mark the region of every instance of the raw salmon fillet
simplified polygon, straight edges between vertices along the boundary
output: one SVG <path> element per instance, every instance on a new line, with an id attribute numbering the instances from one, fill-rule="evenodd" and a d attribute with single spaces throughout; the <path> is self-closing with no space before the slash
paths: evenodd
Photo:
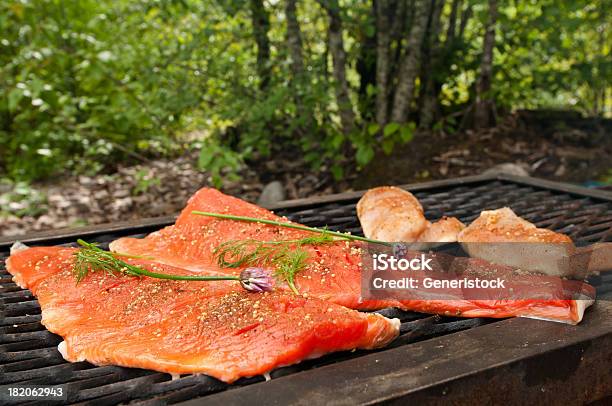
<path id="1" fill-rule="evenodd" d="M 565 300 L 566 296 L 541 300 L 534 299 L 512 300 L 475 300 L 444 298 L 437 300 L 363 300 L 361 294 L 362 244 L 353 242 L 339 242 L 315 247 L 304 247 L 310 254 L 308 267 L 296 275 L 296 285 L 300 293 L 355 309 L 377 309 L 394 306 L 419 312 L 468 317 L 485 317 L 502 318 L 515 316 L 536 318 L 575 324 L 581 321 L 585 310 L 593 301 Z M 309 232 L 268 225 L 227 220 L 192 214 L 193 210 L 253 217 L 284 222 L 290 222 L 265 209 L 210 188 L 204 188 L 191 197 L 175 224 L 153 233 L 142 239 L 122 238 L 110 243 L 111 250 L 125 254 L 147 256 L 158 262 L 208 274 L 238 274 L 241 269 L 223 269 L 218 266 L 213 256 L 213 250 L 225 241 L 251 239 L 263 241 L 298 239 L 313 235 Z M 482 263 L 474 263 L 474 268 L 481 267 Z"/>
<path id="2" fill-rule="evenodd" d="M 7 260 L 7 268 L 19 285 L 30 290 L 38 298 L 42 311 L 42 323 L 51 331 L 65 338 L 58 348 L 69 362 L 88 361 L 97 365 L 109 364 L 149 369 L 175 374 L 203 373 L 227 382 L 268 372 L 277 367 L 292 364 L 327 353 L 358 348 L 371 349 L 386 345 L 399 334 L 399 319 L 392 320 L 376 314 L 361 313 L 332 303 L 279 291 L 268 293 L 248 293 L 236 281 L 178 281 L 120 275 L 115 276 L 100 272 L 89 273 L 78 285 L 72 272 L 75 249 L 56 247 L 28 248 L 14 254 Z M 155 272 L 174 274 L 194 274 L 190 271 L 142 260 L 125 259 L 133 264 Z"/>

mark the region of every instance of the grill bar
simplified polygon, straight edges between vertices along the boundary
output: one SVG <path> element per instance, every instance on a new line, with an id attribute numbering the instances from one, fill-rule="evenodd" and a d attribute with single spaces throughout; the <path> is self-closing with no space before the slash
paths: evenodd
<path id="1" fill-rule="evenodd" d="M 186 376 L 172 380 L 168 374 L 113 366 L 97 367 L 84 362 L 69 364 L 62 359 L 56 348 L 61 339 L 45 330 L 40 323 L 40 307 L 31 294 L 15 285 L 6 271 L 0 267 L 0 385 L 10 383 L 33 384 L 68 384 L 68 403 L 115 404 L 119 402 L 146 404 L 175 403 L 205 396 L 209 402 L 239 403 L 243 400 L 271 403 L 313 403 L 322 396 L 335 403 L 368 403 L 404 399 L 434 402 L 445 399 L 459 402 L 474 399 L 475 393 L 457 384 L 469 381 L 472 388 L 488 379 L 510 374 L 508 388 L 526 383 L 517 379 L 541 359 L 563 360 L 578 347 L 582 358 L 575 366 L 576 373 L 567 375 L 576 394 L 588 393 L 576 401 L 597 400 L 604 391 L 612 392 L 608 368 L 595 369 L 597 362 L 612 361 L 610 338 L 612 332 L 610 302 L 600 302 L 588 312 L 583 323 L 575 327 L 531 320 L 458 319 L 385 309 L 378 312 L 402 320 L 401 335 L 388 349 L 338 353 L 272 371 L 270 383 L 260 376 L 228 385 L 208 376 Z M 503 176 L 478 176 L 409 186 L 423 203 L 428 218 L 435 219 L 444 215 L 458 216 L 464 222 L 472 221 L 481 210 L 510 206 L 520 215 L 539 225 L 568 233 L 579 242 L 612 241 L 612 193 L 588 190 L 534 179 Z M 361 233 L 355 213 L 355 204 L 361 192 L 287 202 L 275 208 L 277 213 L 304 224 Z M 105 243 L 125 235 L 140 236 L 172 223 L 173 217 L 26 236 L 21 241 L 43 245 L 72 244 L 78 238 Z M 612 273 L 593 279 L 600 297 L 612 297 Z M 596 390 L 582 391 L 582 380 L 596 373 Z M 13 241 L 0 238 L 0 266 Z M 568 388 L 555 389 L 559 382 L 551 378 L 551 382 L 540 384 L 541 388 L 559 393 Z M 551 363 L 542 373 L 542 380 L 556 369 Z M 495 393 L 489 393 L 481 399 L 494 399 L 504 391 L 500 389 Z M 529 389 L 520 400 L 530 399 L 536 393 Z"/>

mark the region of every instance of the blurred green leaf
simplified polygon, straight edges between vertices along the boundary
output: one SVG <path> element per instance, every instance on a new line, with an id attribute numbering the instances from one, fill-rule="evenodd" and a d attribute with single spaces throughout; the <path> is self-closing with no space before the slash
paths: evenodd
<path id="1" fill-rule="evenodd" d="M 21 99 L 22 99 L 23 95 L 22 91 L 19 89 L 14 89 L 9 92 L 8 97 L 8 108 L 9 112 L 14 112 L 18 106 Z"/>
<path id="2" fill-rule="evenodd" d="M 331 166 L 330 170 L 335 180 L 337 181 L 341 180 L 344 176 L 344 170 L 342 166 L 337 164 L 335 164 Z"/>
<path id="3" fill-rule="evenodd" d="M 400 128 L 400 124 L 398 123 L 393 122 L 388 124 L 384 127 L 383 133 L 384 137 L 388 137 L 396 133 Z"/>
<path id="4" fill-rule="evenodd" d="M 384 153 L 388 155 L 389 155 L 392 153 L 395 143 L 393 139 L 386 139 L 382 141 L 382 148 Z"/>
<path id="5" fill-rule="evenodd" d="M 375 153 L 373 147 L 368 145 L 365 145 L 361 146 L 357 149 L 356 158 L 358 164 L 363 167 L 364 166 L 370 162 L 374 156 Z"/>
<path id="6" fill-rule="evenodd" d="M 372 123 L 368 125 L 367 130 L 369 135 L 375 135 L 380 130 L 380 126 L 379 125 L 375 123 Z"/>
<path id="7" fill-rule="evenodd" d="M 405 125 L 400 128 L 400 137 L 402 142 L 405 143 L 412 141 L 414 134 L 414 129 L 415 129 L 413 125 Z"/>

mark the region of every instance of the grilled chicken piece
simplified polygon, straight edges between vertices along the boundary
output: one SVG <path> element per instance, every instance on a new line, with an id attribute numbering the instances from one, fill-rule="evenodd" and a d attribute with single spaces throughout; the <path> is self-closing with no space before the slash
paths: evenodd
<path id="1" fill-rule="evenodd" d="M 425 218 L 422 206 L 412 193 L 396 187 L 388 186 L 371 189 L 365 193 L 357 205 L 357 213 L 366 237 L 389 242 L 457 242 L 457 235 L 465 226 L 457 218 L 445 217 L 432 224 Z"/>
<path id="2" fill-rule="evenodd" d="M 441 243 L 456 242 L 458 234 L 465 228 L 464 224 L 456 218 L 443 216 L 443 218 L 434 223 L 430 223 L 426 229 L 418 238 L 418 242 L 436 242 Z"/>
<path id="3" fill-rule="evenodd" d="M 538 228 L 533 224 L 518 216 L 508 206 L 500 209 L 482 212 L 479 217 L 458 235 L 458 239 L 464 249 L 470 256 L 497 263 L 532 271 L 542 272 L 549 275 L 564 277 L 576 277 L 587 268 L 586 258 L 574 257 L 576 249 L 571 239 L 566 235 L 546 229 Z"/>
<path id="4" fill-rule="evenodd" d="M 540 272 L 554 276 L 582 279 L 594 273 L 612 269 L 612 244 L 595 244 L 588 247 L 576 248 L 571 239 L 566 235 L 538 227 L 517 215 L 509 208 L 505 207 L 497 210 L 485 211 L 467 228 L 458 219 L 445 217 L 434 223 L 430 223 L 424 216 L 422 206 L 413 194 L 397 187 L 379 187 L 367 191 L 357 204 L 357 213 L 366 237 L 389 242 L 405 242 L 416 243 L 410 249 L 422 250 L 434 247 L 430 243 L 443 243 L 459 241 L 466 252 L 473 257 L 526 270 Z"/>
<path id="5" fill-rule="evenodd" d="M 481 212 L 480 216 L 459 234 L 459 242 L 527 242 L 550 243 L 572 243 L 571 238 L 564 234 L 558 233 L 548 229 L 538 228 L 533 224 L 526 220 L 518 216 L 509 207 L 505 207 L 500 209 Z"/>
<path id="6" fill-rule="evenodd" d="M 357 205 L 357 213 L 363 230 L 366 237 L 384 241 L 395 241 L 414 242 L 426 230 L 428 223 L 423 213 L 423 209 L 416 197 L 409 192 L 396 187 L 389 186 L 374 188 L 365 193 Z"/>

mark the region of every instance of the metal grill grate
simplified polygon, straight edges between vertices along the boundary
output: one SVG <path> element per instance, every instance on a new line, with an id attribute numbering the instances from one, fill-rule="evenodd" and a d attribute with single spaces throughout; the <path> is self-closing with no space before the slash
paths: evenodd
<path id="1" fill-rule="evenodd" d="M 29 291 L 20 289 L 11 280 L 11 276 L 1 267 L 0 275 L 0 385 L 9 383 L 30 384 L 67 384 L 70 403 L 94 402 L 98 404 L 111 404 L 133 402 L 141 404 L 174 403 L 263 381 L 263 377 L 244 379 L 231 386 L 206 376 L 187 376 L 172 380 L 168 374 L 111 366 L 97 367 L 85 362 L 66 363 L 56 349 L 62 338 L 48 332 L 40 323 L 40 307 Z M 509 206 L 520 215 L 540 226 L 570 234 L 577 241 L 591 242 L 612 240 L 612 201 L 597 197 L 568 193 L 537 186 L 496 179 L 465 184 L 461 182 L 444 184 L 429 188 L 420 187 L 415 193 L 423 204 L 428 218 L 435 219 L 444 215 L 455 216 L 466 222 L 473 220 L 481 210 Z M 361 233 L 355 213 L 356 195 L 341 195 L 332 201 L 314 199 L 277 210 L 280 214 L 302 223 L 313 226 L 327 225 L 333 229 Z M 401 335 L 390 347 L 397 347 L 494 322 L 490 319 L 461 319 L 428 315 L 385 308 L 380 313 L 402 320 Z M 362 356 L 366 351 L 354 351 L 333 354 L 296 365 L 277 369 L 270 374 L 272 379 Z M 106 234 L 103 229 L 88 239 L 107 243 L 121 236 L 134 235 L 136 226 Z M 598 277 L 595 281 L 600 294 L 610 294 L 612 290 L 612 279 Z M 139 231 L 151 231 L 164 225 L 160 223 Z M 2 266 L 8 253 L 5 247 L 0 256 Z M 77 237 L 73 235 L 59 240 L 68 243 Z M 54 241 L 36 241 L 40 245 L 58 243 Z"/>

